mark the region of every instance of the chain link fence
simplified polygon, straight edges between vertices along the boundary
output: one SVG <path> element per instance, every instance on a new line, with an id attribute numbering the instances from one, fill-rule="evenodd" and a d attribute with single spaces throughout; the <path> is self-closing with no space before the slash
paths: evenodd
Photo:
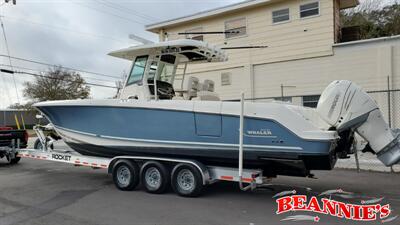
<path id="1" fill-rule="evenodd" d="M 389 124 L 392 129 L 400 129 L 400 89 L 398 90 L 389 90 L 367 91 L 368 94 L 376 101 L 382 112 L 386 120 Z M 400 164 L 392 167 L 386 167 L 378 160 L 376 156 L 371 153 L 364 153 L 359 151 L 357 155 L 358 155 L 358 168 L 357 165 L 355 155 L 351 155 L 349 159 L 339 159 L 336 165 L 337 168 L 356 169 L 372 171 L 389 172 L 400 173 Z M 294 96 L 274 97 L 247 99 L 248 100 L 259 102 L 264 102 L 281 101 L 290 102 L 297 105 L 301 105 L 311 107 L 316 107 L 319 97 L 318 95 L 313 95 L 311 96 Z"/>

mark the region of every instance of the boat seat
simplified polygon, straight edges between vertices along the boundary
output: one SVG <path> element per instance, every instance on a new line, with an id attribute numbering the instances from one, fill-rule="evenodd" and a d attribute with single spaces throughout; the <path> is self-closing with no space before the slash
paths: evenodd
<path id="1" fill-rule="evenodd" d="M 180 93 L 180 96 L 176 96 L 172 99 L 174 100 L 178 100 L 181 99 L 186 100 L 190 100 L 198 96 L 197 95 L 197 94 L 200 89 L 200 83 L 198 78 L 190 76 L 186 79 L 185 80 L 183 86 L 183 90 L 180 90 L 176 89 L 175 92 Z"/>
<path id="2" fill-rule="evenodd" d="M 201 91 L 205 91 L 214 92 L 215 86 L 215 85 L 214 81 L 207 79 L 205 80 L 204 81 L 201 87 Z"/>
<path id="3" fill-rule="evenodd" d="M 218 94 L 214 92 L 215 85 L 214 81 L 206 79 L 201 85 L 201 89 L 198 93 L 197 91 L 197 97 L 192 100 L 203 101 L 220 101 L 219 95 Z"/>
<path id="4" fill-rule="evenodd" d="M 208 91 L 199 91 L 196 98 L 193 98 L 193 100 L 202 101 L 220 101 L 220 99 L 217 93 Z"/>

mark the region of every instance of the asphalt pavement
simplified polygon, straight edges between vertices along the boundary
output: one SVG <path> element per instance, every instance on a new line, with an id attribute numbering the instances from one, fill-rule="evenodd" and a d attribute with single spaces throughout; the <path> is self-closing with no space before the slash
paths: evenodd
<path id="1" fill-rule="evenodd" d="M 370 199 L 384 197 L 382 204 L 390 204 L 393 211 L 390 218 L 394 218 L 399 214 L 400 206 L 400 175 L 380 172 L 364 172 L 358 173 L 354 170 L 336 169 L 332 171 L 315 171 L 316 179 L 288 177 L 282 177 L 272 180 L 272 189 L 261 189 L 251 192 L 241 192 L 237 184 L 228 182 L 220 182 L 207 187 L 203 195 L 197 198 L 185 198 L 177 196 L 171 190 L 161 195 L 149 194 L 139 188 L 135 191 L 125 192 L 117 190 L 114 186 L 110 175 L 104 170 L 96 170 L 57 163 L 24 158 L 18 165 L 8 165 L 4 159 L 0 161 L 0 225 L 21 224 L 35 224 L 39 225 L 50 224 L 66 225 L 81 224 L 162 224 L 186 225 L 191 224 L 244 224 L 248 225 L 267 224 L 352 224 L 356 222 L 323 214 L 294 212 L 276 215 L 277 206 L 274 195 L 282 191 L 291 190 L 296 190 L 298 194 L 305 194 L 309 196 L 317 196 L 324 191 L 332 189 L 340 189 L 355 193 L 359 196 L 351 199 L 336 196 L 331 198 L 344 202 L 360 203 L 360 199 Z M 318 223 L 311 221 L 304 221 L 290 222 L 281 220 L 293 215 L 318 215 L 320 219 Z M 357 222 L 357 224 L 382 224 L 381 219 L 373 222 Z M 386 224 L 400 224 L 400 218 L 398 218 Z"/>

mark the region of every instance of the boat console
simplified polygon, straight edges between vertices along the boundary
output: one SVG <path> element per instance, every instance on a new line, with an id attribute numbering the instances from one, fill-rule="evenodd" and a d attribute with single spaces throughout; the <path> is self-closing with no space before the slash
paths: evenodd
<path id="1" fill-rule="evenodd" d="M 125 85 L 119 97 L 122 99 L 138 99 L 149 100 L 153 99 L 168 100 L 195 100 L 220 101 L 219 97 L 214 91 L 214 81 L 205 79 L 202 83 L 198 78 L 191 76 L 186 76 L 186 72 L 187 64 L 191 63 L 208 62 L 222 62 L 227 60 L 227 56 L 221 49 L 203 42 L 192 40 L 177 40 L 172 41 L 133 47 L 112 52 L 109 55 L 130 60 L 133 62 L 130 73 L 125 82 Z"/>

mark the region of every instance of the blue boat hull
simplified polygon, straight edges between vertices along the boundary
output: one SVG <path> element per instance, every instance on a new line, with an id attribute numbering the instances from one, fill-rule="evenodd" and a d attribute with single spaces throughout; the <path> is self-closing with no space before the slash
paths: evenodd
<path id="1" fill-rule="evenodd" d="M 66 132 L 77 136 L 64 139 L 69 146 L 81 154 L 95 156 L 112 157 L 122 155 L 146 155 L 185 158 L 196 159 L 208 164 L 223 165 L 236 165 L 238 156 L 239 117 L 232 115 L 211 114 L 199 112 L 127 107 L 89 106 L 46 106 L 37 108 L 53 123 L 59 133 Z M 332 148 L 333 141 L 319 140 L 307 140 L 301 138 L 274 120 L 246 117 L 244 124 L 244 158 L 246 167 L 255 167 L 270 171 L 272 175 L 281 174 L 306 176 L 310 170 L 327 170 L 332 169 L 336 161 L 335 153 Z M 98 140 L 105 141 L 109 140 L 111 144 L 100 144 Z"/>

